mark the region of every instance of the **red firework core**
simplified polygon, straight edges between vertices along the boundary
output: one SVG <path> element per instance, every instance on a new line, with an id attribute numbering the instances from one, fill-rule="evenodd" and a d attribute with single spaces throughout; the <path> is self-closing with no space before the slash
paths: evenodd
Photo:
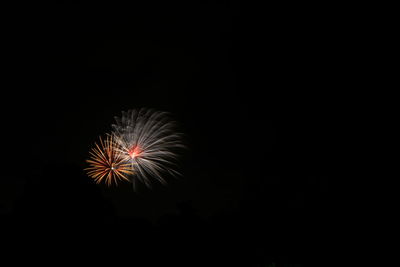
<path id="1" fill-rule="evenodd" d="M 140 155 L 141 151 L 139 147 L 135 146 L 133 146 L 128 152 L 129 155 L 132 159 Z"/>

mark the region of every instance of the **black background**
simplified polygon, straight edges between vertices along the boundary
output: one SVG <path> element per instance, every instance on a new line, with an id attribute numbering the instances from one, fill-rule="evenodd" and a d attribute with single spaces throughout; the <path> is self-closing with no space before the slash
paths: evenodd
<path id="1" fill-rule="evenodd" d="M 278 266 L 308 266 L 312 262 L 323 267 L 332 257 L 325 246 L 333 233 L 335 196 L 328 185 L 340 160 L 334 152 L 338 144 L 335 137 L 340 133 L 335 116 L 341 107 L 337 105 L 339 68 L 342 43 L 336 39 L 335 21 L 329 20 L 329 9 L 321 8 L 317 13 L 305 6 L 249 6 L 239 2 L 205 2 L 194 4 L 149 3 L 126 6 L 64 2 L 56 5 L 25 6 L 8 22 L 5 55 L 9 84 L 3 99 L 5 144 L 8 159 L 1 181 L 1 220 L 10 238 L 10 246 L 18 251 L 35 251 L 35 259 L 49 259 L 49 254 L 59 259 L 73 259 L 83 256 L 93 261 L 109 259 L 113 261 L 125 260 L 132 266 L 164 265 L 179 266 L 265 266 L 274 262 Z M 167 188 L 156 184 L 152 190 L 142 187 L 135 194 L 129 184 L 108 188 L 104 185 L 95 185 L 83 171 L 89 148 L 99 136 L 111 130 L 110 126 L 121 111 L 141 107 L 148 107 L 171 112 L 180 124 L 189 148 L 181 158 L 182 179 L 170 179 Z"/>

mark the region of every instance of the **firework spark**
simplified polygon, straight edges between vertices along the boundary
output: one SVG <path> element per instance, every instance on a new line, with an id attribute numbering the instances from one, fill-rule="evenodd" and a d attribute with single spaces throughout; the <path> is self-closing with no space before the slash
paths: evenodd
<path id="1" fill-rule="evenodd" d="M 101 137 L 99 144 L 95 143 L 95 146 L 91 149 L 90 154 L 90 159 L 87 160 L 87 163 L 89 163 L 90 167 L 86 168 L 88 175 L 95 180 L 96 183 L 99 183 L 103 181 L 109 186 L 113 183 L 117 185 L 118 180 L 123 180 L 130 181 L 128 177 L 134 173 L 129 162 L 127 162 L 123 154 L 120 153 L 117 145 L 112 135 L 108 135 L 104 140 Z"/>
<path id="2" fill-rule="evenodd" d="M 181 142 L 181 134 L 175 131 L 175 122 L 171 120 L 166 112 L 161 112 L 148 109 L 142 109 L 138 110 L 130 110 L 127 112 L 122 112 L 122 117 L 115 117 L 116 123 L 112 125 L 113 129 L 113 134 L 116 144 L 116 148 L 130 164 L 131 168 L 135 171 L 132 180 L 134 187 L 137 180 L 150 187 L 150 178 L 153 177 L 163 184 L 167 184 L 165 180 L 161 175 L 162 172 L 167 172 L 174 176 L 179 174 L 175 169 L 178 150 L 184 147 Z"/>

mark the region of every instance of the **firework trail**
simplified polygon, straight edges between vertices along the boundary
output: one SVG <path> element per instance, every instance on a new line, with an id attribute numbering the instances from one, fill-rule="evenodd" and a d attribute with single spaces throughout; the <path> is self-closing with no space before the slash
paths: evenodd
<path id="1" fill-rule="evenodd" d="M 100 137 L 99 144 L 95 142 L 95 146 L 89 151 L 90 157 L 86 162 L 89 163 L 89 167 L 85 169 L 90 177 L 94 179 L 97 184 L 103 181 L 109 186 L 114 183 L 116 186 L 118 180 L 124 180 L 129 181 L 129 176 L 133 174 L 133 171 L 130 164 L 119 150 L 112 135 L 108 135 L 104 140 Z"/>
<path id="2" fill-rule="evenodd" d="M 176 126 L 175 122 L 170 119 L 168 113 L 147 109 L 140 109 L 138 110 L 130 110 L 127 112 L 122 112 L 122 117 L 115 117 L 116 123 L 112 125 L 113 131 L 113 135 L 116 145 L 116 150 L 121 153 L 134 171 L 131 181 L 135 189 L 136 181 L 143 182 L 146 186 L 151 187 L 150 182 L 152 177 L 161 183 L 167 184 L 161 173 L 166 172 L 174 176 L 179 174 L 175 169 L 178 150 L 184 147 L 181 142 L 182 135 L 175 131 Z"/>

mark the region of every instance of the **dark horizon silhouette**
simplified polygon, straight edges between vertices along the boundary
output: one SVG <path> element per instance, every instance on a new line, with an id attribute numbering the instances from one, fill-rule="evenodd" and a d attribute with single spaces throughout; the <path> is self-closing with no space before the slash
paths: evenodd
<path id="1" fill-rule="evenodd" d="M 130 215 L 118 214 L 117 208 L 118 202 L 112 202 L 113 195 L 104 195 L 104 191 L 111 190 L 104 185 L 96 185 L 78 165 L 57 163 L 45 166 L 43 174 L 27 178 L 22 194 L 14 204 L 12 212 L 3 213 L 1 220 L 6 223 L 9 234 L 17 236 L 22 240 L 31 240 L 35 238 L 52 239 L 59 241 L 69 242 L 75 238 L 81 240 L 74 246 L 91 247 L 86 249 L 95 251 L 96 242 L 126 244 L 121 247 L 107 248 L 112 253 L 131 255 L 140 254 L 139 258 L 153 254 L 168 254 L 177 249 L 183 254 L 167 261 L 178 266 L 188 264 L 192 266 L 200 266 L 206 264 L 213 266 L 220 264 L 230 266 L 259 266 L 273 263 L 282 266 L 303 262 L 304 244 L 314 238 L 314 234 L 328 220 L 328 213 L 317 202 L 325 199 L 319 191 L 320 183 L 328 182 L 322 177 L 309 177 L 309 187 L 300 191 L 298 185 L 289 192 L 287 186 L 294 181 L 272 178 L 265 189 L 260 182 L 252 192 L 251 197 L 248 193 L 233 208 L 228 205 L 207 216 L 199 214 L 202 205 L 189 198 L 176 200 L 173 211 L 168 207 L 159 210 L 156 216 L 147 216 L 133 210 Z M 131 194 L 145 194 L 146 192 L 135 193 L 132 188 Z M 154 265 L 159 260 L 153 259 Z M 135 206 L 129 202 L 125 205 Z M 168 191 L 166 186 L 161 190 Z M 148 252 L 143 246 L 148 247 Z"/>

